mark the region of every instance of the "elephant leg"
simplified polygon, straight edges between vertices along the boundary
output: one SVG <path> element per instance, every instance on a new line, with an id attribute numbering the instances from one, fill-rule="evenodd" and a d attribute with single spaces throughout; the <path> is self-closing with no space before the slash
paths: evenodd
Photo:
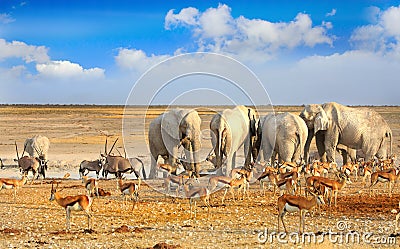
<path id="1" fill-rule="evenodd" d="M 223 175 L 227 176 L 230 176 L 232 169 L 233 155 L 229 154 L 226 159 L 225 174 Z"/>
<path id="2" fill-rule="evenodd" d="M 326 157 L 325 144 L 325 131 L 319 131 L 315 134 L 316 140 L 316 144 L 318 152 L 320 159 L 321 162 L 325 162 L 327 161 Z"/>
<path id="3" fill-rule="evenodd" d="M 348 154 L 346 150 L 341 149 L 340 151 L 339 149 L 341 156 L 342 154 L 343 165 L 346 164 L 347 164 L 348 160 Z"/>
<path id="4" fill-rule="evenodd" d="M 249 135 L 244 142 L 244 150 L 245 162 L 244 164 L 245 168 L 249 165 L 250 165 L 252 157 L 252 149 L 253 151 L 252 144 L 252 139 Z"/>
<path id="5" fill-rule="evenodd" d="M 232 169 L 236 167 L 236 152 L 234 152 L 232 157 L 231 166 L 232 164 L 231 169 Z"/>
<path id="6" fill-rule="evenodd" d="M 153 147 L 150 143 L 150 149 L 151 165 L 149 178 L 152 179 L 156 178 L 157 170 L 157 162 L 159 154 L 156 152 L 154 146 Z M 104 175 L 104 169 L 103 171 L 103 177 Z"/>
<path id="7" fill-rule="evenodd" d="M 293 144 L 294 146 L 293 151 L 292 162 L 301 163 L 302 159 L 301 149 L 301 145 Z"/>

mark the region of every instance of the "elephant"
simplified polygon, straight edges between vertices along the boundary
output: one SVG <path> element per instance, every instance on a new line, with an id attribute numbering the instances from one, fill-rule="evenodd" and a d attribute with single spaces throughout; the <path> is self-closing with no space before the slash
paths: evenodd
<path id="1" fill-rule="evenodd" d="M 150 123 L 148 135 L 149 147 L 151 154 L 151 165 L 150 178 L 154 178 L 156 174 L 158 157 L 160 156 L 164 159 L 164 163 L 167 163 L 173 166 L 177 166 L 178 152 L 179 146 L 183 146 L 186 158 L 189 162 L 185 165 L 190 165 L 191 169 L 198 178 L 199 174 L 198 152 L 201 148 L 201 118 L 196 110 L 192 110 L 177 108 L 161 114 Z"/>
<path id="2" fill-rule="evenodd" d="M 290 113 L 286 112 L 285 113 L 275 114 L 269 114 L 261 119 L 258 125 L 257 132 L 257 154 L 259 154 L 258 159 L 259 161 L 263 156 L 264 160 L 269 160 L 271 157 L 271 164 L 275 161 L 276 155 L 278 153 L 280 163 L 287 162 L 292 162 L 301 163 L 303 160 L 302 156 L 308 133 L 308 129 L 304 121 L 300 117 Z"/>
<path id="3" fill-rule="evenodd" d="M 315 136 L 318 152 L 322 161 L 335 162 L 335 151 L 339 143 L 351 149 L 355 150 L 360 149 L 364 152 L 366 156 L 365 160 L 371 160 L 375 156 L 379 158 L 384 158 L 392 154 L 392 132 L 389 126 L 380 114 L 368 108 L 358 108 L 348 107 L 334 102 L 330 102 L 321 105 L 317 104 L 306 105 L 300 114 L 300 116 L 306 123 L 309 130 L 308 136 L 304 151 L 304 158 L 307 158 L 312 138 Z M 387 147 L 387 141 L 389 141 L 389 153 Z"/>
<path id="4" fill-rule="evenodd" d="M 256 135 L 256 119 L 257 115 L 253 109 L 241 105 L 236 107 L 233 109 L 226 109 L 214 115 L 210 123 L 210 134 L 212 138 L 212 144 L 216 158 L 216 163 L 214 166 L 218 169 L 220 168 L 226 172 L 222 172 L 228 177 L 230 174 L 232 169 L 235 167 L 236 153 L 241 146 L 244 145 L 244 154 L 246 158 L 245 163 L 246 168 L 251 162 L 252 142 Z M 225 163 L 227 168 L 221 168 L 223 159 L 224 155 L 226 158 Z"/>
<path id="5" fill-rule="evenodd" d="M 48 152 L 50 144 L 50 143 L 49 139 L 45 136 L 40 135 L 36 135 L 31 138 L 26 139 L 24 145 L 24 151 L 25 151 L 32 157 L 37 157 L 43 159 L 47 161 Z"/>

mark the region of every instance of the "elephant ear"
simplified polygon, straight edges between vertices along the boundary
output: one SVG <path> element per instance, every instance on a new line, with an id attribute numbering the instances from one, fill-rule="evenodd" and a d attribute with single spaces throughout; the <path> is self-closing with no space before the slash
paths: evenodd
<path id="1" fill-rule="evenodd" d="M 320 111 L 316 116 L 314 122 L 314 133 L 316 133 L 321 130 L 327 130 L 329 125 L 329 121 L 328 117 L 326 113 L 323 109 L 322 106 Z"/>
<path id="2" fill-rule="evenodd" d="M 180 110 L 173 109 L 163 114 L 163 116 L 161 122 L 161 128 L 162 136 L 164 136 L 167 134 L 174 139 L 179 140 L 180 140 L 179 128 L 180 120 L 181 122 L 180 115 Z"/>

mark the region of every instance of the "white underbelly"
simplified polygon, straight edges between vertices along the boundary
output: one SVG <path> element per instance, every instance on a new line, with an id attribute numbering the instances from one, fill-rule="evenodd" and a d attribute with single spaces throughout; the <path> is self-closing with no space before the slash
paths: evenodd
<path id="1" fill-rule="evenodd" d="M 15 186 L 11 185 L 3 184 L 2 187 L 2 189 L 11 189 Z"/>
<path id="2" fill-rule="evenodd" d="M 78 202 L 74 204 L 75 205 L 69 206 L 69 208 L 72 212 L 73 211 L 81 211 L 82 209 L 82 208 L 79 204 Z"/>
<path id="3" fill-rule="evenodd" d="M 284 209 L 288 212 L 298 212 L 300 209 L 299 208 L 295 206 L 291 206 L 290 204 L 286 203 L 284 208 L 286 208 Z"/>
<path id="4" fill-rule="evenodd" d="M 380 182 L 388 182 L 389 180 L 390 179 L 379 177 L 379 175 L 377 180 Z"/>
<path id="5" fill-rule="evenodd" d="M 130 193 L 129 189 L 125 189 L 125 190 L 121 192 L 125 195 L 130 195 Z"/>

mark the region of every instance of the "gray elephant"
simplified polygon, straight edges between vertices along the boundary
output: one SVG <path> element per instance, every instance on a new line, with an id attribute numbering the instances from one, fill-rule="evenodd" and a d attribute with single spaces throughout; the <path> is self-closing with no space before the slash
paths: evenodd
<path id="1" fill-rule="evenodd" d="M 198 152 L 201 148 L 201 128 L 200 130 L 201 120 L 196 110 L 178 109 L 172 109 L 160 115 L 150 123 L 148 135 L 150 152 L 151 152 L 151 165 L 150 178 L 154 178 L 156 174 L 157 162 L 159 155 L 163 158 L 165 163 L 175 166 L 177 163 L 179 146 L 182 145 L 185 153 L 186 159 L 191 168 L 197 177 L 199 173 Z"/>
<path id="2" fill-rule="evenodd" d="M 214 115 L 210 123 L 210 130 L 216 161 L 215 168 L 221 168 L 222 166 L 223 157 L 226 156 L 226 168 L 222 168 L 226 176 L 230 175 L 232 168 L 235 168 L 236 153 L 241 146 L 244 145 L 244 154 L 246 158 L 245 163 L 245 167 L 251 163 L 252 142 L 256 135 L 256 118 L 257 116 L 254 110 L 241 105 L 236 107 L 233 109 L 226 109 L 221 112 Z"/>
<path id="3" fill-rule="evenodd" d="M 388 154 L 392 154 L 392 131 L 384 119 L 376 112 L 367 108 L 353 108 L 341 105 L 334 102 L 330 102 L 322 105 L 314 104 L 306 105 L 300 115 L 306 123 L 309 130 L 308 136 L 304 152 L 304 158 L 307 158 L 312 138 L 315 134 L 318 152 L 322 161 L 335 162 L 335 153 L 338 143 L 355 150 L 360 149 L 366 154 L 366 160 L 371 160 L 376 156 L 379 158 L 386 158 Z M 387 147 L 387 142 L 389 142 L 389 153 Z"/>
<path id="4" fill-rule="evenodd" d="M 281 162 L 295 162 L 300 163 L 302 159 L 304 147 L 308 136 L 308 129 L 304 121 L 298 116 L 285 112 L 287 113 L 274 114 L 270 114 L 260 119 L 257 130 L 257 150 L 259 155 L 259 159 L 263 158 L 268 161 L 272 159 L 271 164 L 275 159 L 278 153 L 280 163 Z"/>
<path id="5" fill-rule="evenodd" d="M 31 138 L 26 139 L 24 145 L 24 151 L 25 151 L 32 157 L 38 157 L 42 159 L 47 160 L 48 156 L 48 152 L 50 144 L 50 143 L 49 139 L 45 136 L 40 135 L 36 135 Z"/>
<path id="6" fill-rule="evenodd" d="M 353 149 L 341 144 L 338 144 L 336 148 L 336 151 L 339 152 L 340 156 L 341 154 L 343 159 L 343 164 L 345 164 L 348 162 L 350 162 L 355 163 L 357 160 L 357 150 Z"/>

